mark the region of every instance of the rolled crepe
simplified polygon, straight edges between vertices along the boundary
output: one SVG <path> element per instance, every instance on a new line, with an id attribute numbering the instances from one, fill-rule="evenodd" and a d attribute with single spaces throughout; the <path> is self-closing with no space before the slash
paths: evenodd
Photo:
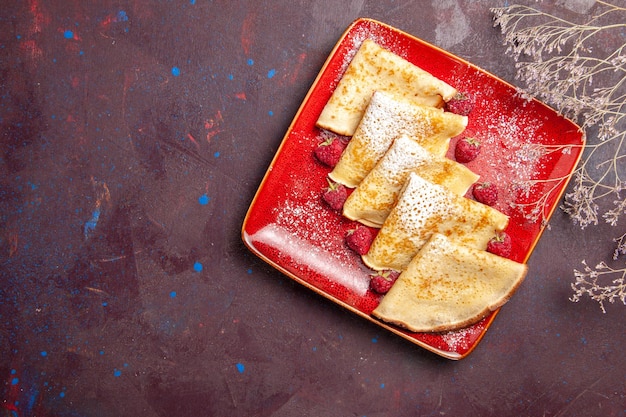
<path id="1" fill-rule="evenodd" d="M 349 142 L 338 163 L 329 175 L 335 181 L 350 187 L 356 187 L 374 167 L 386 152 L 397 137 L 404 135 L 416 141 L 427 150 L 435 155 L 444 156 L 448 150 L 450 139 L 464 131 L 467 125 L 468 120 L 466 116 L 462 116 L 431 107 L 421 105 L 409 100 L 396 97 L 383 92 L 377 91 L 373 95 L 361 122 L 356 132 Z"/>
<path id="2" fill-rule="evenodd" d="M 526 276 L 528 266 L 487 252 L 469 247 L 435 233 L 412 260 L 373 312 L 373 316 L 415 332 L 437 332 L 455 330 L 474 324 L 507 302 Z"/>
<path id="3" fill-rule="evenodd" d="M 362 258 L 365 264 L 375 270 L 391 269 L 401 271 L 405 269 L 411 260 L 434 233 L 442 234 L 455 241 L 476 249 L 485 250 L 489 241 L 497 231 L 501 231 L 507 226 L 509 218 L 501 212 L 489 206 L 455 194 L 440 185 L 432 183 L 411 172 L 409 178 L 398 200 L 376 236 L 368 252 Z"/>
<path id="4" fill-rule="evenodd" d="M 456 89 L 422 69 L 399 56 L 383 48 L 368 38 L 361 45 L 346 70 L 318 119 L 317 123 L 318 127 L 329 130 L 341 135 L 352 136 L 374 91 L 378 90 L 391 92 L 399 96 L 412 98 L 422 104 L 432 106 L 441 107 L 457 93 Z"/>
<path id="5" fill-rule="evenodd" d="M 345 217 L 373 227 L 381 227 L 396 201 L 400 192 L 411 172 L 415 172 L 425 179 L 433 183 L 441 185 L 458 195 L 464 195 L 472 184 L 478 180 L 479 176 L 463 165 L 444 157 L 433 155 L 416 142 L 403 134 L 394 141 L 392 145 L 382 158 L 346 200 L 343 207 L 343 213 Z"/>

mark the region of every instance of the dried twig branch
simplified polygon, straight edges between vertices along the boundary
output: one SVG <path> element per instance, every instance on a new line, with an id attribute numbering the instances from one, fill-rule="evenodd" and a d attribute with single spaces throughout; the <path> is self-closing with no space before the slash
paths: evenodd
<path id="1" fill-rule="evenodd" d="M 518 5 L 492 9 L 495 26 L 500 26 L 508 53 L 516 62 L 517 78 L 525 83 L 524 94 L 542 99 L 554 107 L 565 116 L 578 121 L 587 136 L 587 144 L 581 162 L 571 175 L 572 180 L 561 207 L 581 229 L 598 224 L 600 218 L 615 227 L 626 212 L 626 202 L 623 195 L 626 184 L 626 77 L 626 9 L 606 1 L 597 0 L 593 16 L 583 23 L 573 22 L 528 6 Z M 578 301 L 582 295 L 587 295 L 600 303 L 603 311 L 605 302 L 619 300 L 625 304 L 626 284 L 624 280 L 626 269 L 613 269 L 603 262 L 592 269 L 583 261 L 584 271 L 574 271 L 576 282 L 571 285 L 575 291 L 572 301 Z M 540 198 L 521 207 L 532 215 L 542 214 L 546 199 Z M 614 257 L 626 253 L 626 235 L 621 235 Z M 619 276 L 608 283 L 598 278 Z"/>

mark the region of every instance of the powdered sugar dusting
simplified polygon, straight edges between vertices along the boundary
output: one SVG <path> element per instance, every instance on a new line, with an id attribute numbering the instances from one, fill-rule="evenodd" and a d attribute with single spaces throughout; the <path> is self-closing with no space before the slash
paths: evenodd
<path id="1" fill-rule="evenodd" d="M 357 256 L 345 246 L 343 225 L 338 216 L 338 214 L 324 206 L 321 200 L 320 191 L 311 186 L 310 179 L 294 170 L 287 194 L 279 199 L 280 203 L 273 208 L 274 222 L 255 234 L 252 238 L 275 248 L 283 254 L 291 257 L 298 265 L 305 265 L 325 277 L 354 291 L 362 297 L 365 293 L 369 284 L 368 271 Z"/>
<path id="2" fill-rule="evenodd" d="M 541 171 L 541 160 L 542 154 L 533 151 L 535 142 L 543 140 L 538 133 L 541 126 L 540 122 L 534 118 L 528 118 L 525 113 L 516 112 L 507 116 L 501 115 L 491 118 L 485 129 L 486 135 L 483 139 L 485 143 L 485 159 L 490 161 L 490 180 L 496 183 L 502 192 L 502 210 L 511 209 L 520 196 L 520 191 L 535 178 L 536 174 Z"/>
<path id="3" fill-rule="evenodd" d="M 368 147 L 373 155 L 380 155 L 386 152 L 394 138 L 402 134 L 409 134 L 414 137 L 421 138 L 425 136 L 427 129 L 427 125 L 424 120 L 416 119 L 415 110 L 405 102 L 393 100 L 390 96 L 381 92 L 375 92 L 365 112 L 361 123 L 355 135 L 361 135 L 367 139 Z M 411 123 L 412 119 L 416 122 Z"/>
<path id="4" fill-rule="evenodd" d="M 431 184 L 414 173 L 411 173 L 406 186 L 394 210 L 394 218 L 399 220 L 404 230 L 413 236 L 419 236 L 423 237 L 427 225 L 431 222 L 434 217 L 440 218 L 444 218 L 448 215 L 452 201 L 449 197 L 449 195 L 443 187 L 435 184 Z"/>
<path id="5" fill-rule="evenodd" d="M 447 344 L 448 348 L 447 350 L 456 352 L 463 351 L 469 349 L 471 343 L 473 343 L 477 333 L 481 333 L 473 327 L 469 327 L 458 330 L 444 333 L 441 334 L 441 340 Z"/>
<path id="6" fill-rule="evenodd" d="M 481 181 L 488 181 L 497 185 L 499 192 L 499 201 L 495 207 L 508 215 L 512 215 L 518 209 L 516 203 L 527 195 L 539 172 L 543 172 L 545 151 L 545 143 L 549 143 L 551 138 L 547 138 L 543 133 L 545 120 L 538 118 L 536 112 L 529 110 L 529 101 L 523 100 L 511 102 L 511 97 L 501 97 L 494 93 L 494 88 L 490 83 L 490 79 L 481 73 L 477 73 L 472 77 L 461 77 L 450 82 L 461 92 L 470 91 L 479 107 L 469 114 L 469 126 L 462 136 L 473 136 L 483 145 L 479 156 L 476 161 L 468 166 L 481 175 Z M 484 88 L 475 90 L 474 83 Z"/>
<path id="7" fill-rule="evenodd" d="M 276 213 L 276 224 L 292 233 L 302 239 L 312 241 L 319 245 L 322 249 L 330 251 L 337 251 L 343 245 L 342 230 L 335 214 L 328 210 L 324 210 L 319 200 L 320 196 L 312 190 L 307 190 L 309 193 L 309 198 L 303 201 L 286 199 L 283 204 L 275 209 Z"/>
<path id="8" fill-rule="evenodd" d="M 381 91 L 376 91 L 373 95 L 354 134 L 334 171 L 331 175 L 334 179 L 352 187 L 361 182 L 388 150 L 395 139 L 402 135 L 406 135 L 418 143 L 431 153 L 437 156 L 444 156 L 448 148 L 450 137 L 455 135 L 464 129 L 467 122 L 465 117 L 447 113 L 435 108 L 417 105 L 411 101 L 395 97 Z"/>
<path id="9" fill-rule="evenodd" d="M 393 144 L 380 162 L 380 168 L 385 175 L 392 176 L 397 173 L 401 173 L 410 169 L 414 169 L 431 161 L 433 157 L 432 154 L 428 153 L 424 148 L 414 141 L 410 139 L 404 134 L 395 140 Z"/>

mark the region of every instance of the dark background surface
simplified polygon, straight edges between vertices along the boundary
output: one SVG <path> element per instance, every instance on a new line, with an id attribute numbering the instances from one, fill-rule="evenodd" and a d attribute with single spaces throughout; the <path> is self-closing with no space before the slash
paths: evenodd
<path id="1" fill-rule="evenodd" d="M 6 416 L 450 416 L 616 416 L 626 414 L 626 379 L 624 305 L 609 305 L 605 315 L 594 301 L 570 302 L 573 269 L 611 257 L 616 229 L 601 225 L 582 231 L 558 210 L 530 260 L 527 281 L 501 312 L 477 349 L 463 361 L 448 361 L 386 332 L 295 283 L 254 257 L 242 244 L 239 232 L 248 206 L 290 122 L 331 49 L 346 27 L 358 17 L 373 17 L 455 53 L 514 84 L 515 64 L 505 55 L 498 29 L 493 28 L 489 7 L 505 5 L 505 1 L 283 1 L 235 2 L 219 0 L 143 1 L 8 1 L 3 2 L 0 13 L 0 113 L 2 158 L 0 162 L 0 324 L 0 406 Z M 578 18 L 589 11 L 588 1 L 526 2 Z"/>

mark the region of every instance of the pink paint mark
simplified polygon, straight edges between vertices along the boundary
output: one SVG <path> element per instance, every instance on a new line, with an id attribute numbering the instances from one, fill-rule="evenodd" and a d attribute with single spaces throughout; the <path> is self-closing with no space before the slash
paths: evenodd
<path id="1" fill-rule="evenodd" d="M 307 56 L 306 53 L 302 53 L 298 56 L 296 64 L 293 67 L 291 74 L 288 80 L 290 84 L 295 84 L 297 80 L 297 78 Z"/>
<path id="2" fill-rule="evenodd" d="M 235 97 L 242 100 L 247 100 L 247 98 L 245 92 L 240 92 L 235 94 Z"/>
<path id="3" fill-rule="evenodd" d="M 248 55 L 251 46 L 254 29 L 254 21 L 256 17 L 256 14 L 252 13 L 247 15 L 243 22 L 241 32 L 241 43 L 245 54 Z"/>
<path id="4" fill-rule="evenodd" d="M 19 237 L 17 233 L 18 232 L 14 232 L 8 236 L 9 248 L 9 257 L 12 257 L 18 251 L 19 247 Z"/>
<path id="5" fill-rule="evenodd" d="M 35 40 L 29 39 L 20 43 L 20 48 L 34 61 L 42 57 L 43 51 L 39 47 Z"/>
<path id="6" fill-rule="evenodd" d="M 116 23 L 128 21 L 128 16 L 125 11 L 121 10 L 118 13 L 114 14 L 110 14 L 105 17 L 100 24 L 101 29 L 102 28 L 106 28 L 110 26 L 111 24 Z"/>
<path id="7" fill-rule="evenodd" d="M 105 28 L 109 26 L 116 21 L 116 17 L 113 15 L 107 15 L 100 24 L 101 28 Z"/>
<path id="8" fill-rule="evenodd" d="M 10 387 L 5 394 L 5 397 L 2 406 L 3 408 L 17 413 L 19 410 L 15 403 L 18 402 L 21 390 L 20 379 L 20 373 L 15 369 L 18 367 L 13 367 L 11 370 L 8 381 L 4 383 Z"/>
<path id="9" fill-rule="evenodd" d="M 80 77 L 76 76 L 72 76 L 71 79 L 71 84 L 73 88 L 78 88 L 80 84 Z"/>
<path id="10" fill-rule="evenodd" d="M 214 118 L 206 121 L 205 122 L 204 126 L 207 131 L 206 139 L 209 144 L 212 138 L 216 135 L 222 132 L 220 126 L 223 121 L 221 111 L 218 110 Z"/>
<path id="11" fill-rule="evenodd" d="M 29 10 L 33 17 L 32 25 L 30 29 L 31 34 L 40 33 L 42 32 L 44 27 L 49 23 L 50 17 L 43 12 L 40 2 L 36 0 L 30 0 L 28 4 Z"/>
<path id="12" fill-rule="evenodd" d="M 200 147 L 200 146 L 198 142 L 196 140 L 191 134 L 192 133 L 188 133 L 187 136 L 187 138 L 191 140 L 192 142 L 196 147 L 198 150 Z"/>
<path id="13" fill-rule="evenodd" d="M 29 64 L 35 66 L 43 55 L 43 51 L 36 40 L 40 38 L 37 35 L 41 33 L 48 24 L 50 19 L 43 11 L 39 2 L 35 0 L 30 0 L 28 3 L 28 9 L 31 16 L 31 22 L 26 30 L 24 39 L 19 46 L 26 56 L 30 58 Z"/>

